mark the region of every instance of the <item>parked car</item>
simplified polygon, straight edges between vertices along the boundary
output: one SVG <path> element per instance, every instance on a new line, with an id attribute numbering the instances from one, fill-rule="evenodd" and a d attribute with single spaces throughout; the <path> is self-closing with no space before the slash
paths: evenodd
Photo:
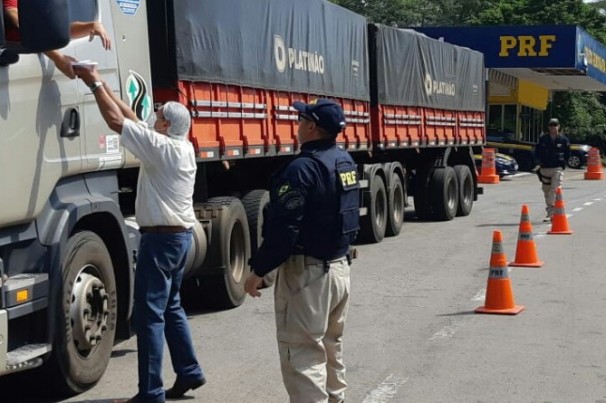
<path id="1" fill-rule="evenodd" d="M 535 143 L 516 140 L 513 133 L 497 131 L 489 129 L 487 135 L 487 147 L 495 148 L 497 153 L 505 154 L 514 158 L 519 164 L 519 170 L 524 171 L 530 171 L 538 164 L 534 155 Z"/>
<path id="2" fill-rule="evenodd" d="M 588 153 L 592 146 L 581 144 L 571 144 L 570 149 L 570 154 L 567 163 L 570 168 L 580 168 L 587 164 Z"/>
<path id="3" fill-rule="evenodd" d="M 516 160 L 512 157 L 501 153 L 495 153 L 495 164 L 496 172 L 500 178 L 511 175 L 518 173 L 518 164 Z M 475 162 L 478 172 L 481 172 L 482 162 L 482 154 L 475 154 L 474 157 Z"/>

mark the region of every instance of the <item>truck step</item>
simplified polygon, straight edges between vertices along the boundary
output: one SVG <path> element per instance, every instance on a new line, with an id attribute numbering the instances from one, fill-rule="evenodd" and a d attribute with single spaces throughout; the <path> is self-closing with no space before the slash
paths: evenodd
<path id="1" fill-rule="evenodd" d="M 31 273 L 21 274 L 10 277 L 6 280 L 5 279 L 6 292 L 8 292 L 20 289 L 31 287 L 48 282 L 48 273 L 41 273 L 37 274 Z"/>
<path id="2" fill-rule="evenodd" d="M 43 364 L 42 356 L 51 351 L 51 344 L 29 344 L 18 348 L 18 349 L 8 352 L 6 364 L 6 370 L 1 372 L 6 373 L 15 372 L 38 367 Z"/>

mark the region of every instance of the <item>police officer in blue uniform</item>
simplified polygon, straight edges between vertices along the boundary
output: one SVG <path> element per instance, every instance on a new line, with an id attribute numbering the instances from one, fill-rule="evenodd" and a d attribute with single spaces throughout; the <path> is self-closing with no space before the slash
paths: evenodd
<path id="1" fill-rule="evenodd" d="M 570 152 L 570 143 L 567 137 L 559 132 L 560 125 L 558 118 L 551 118 L 548 124 L 549 133 L 542 135 L 539 139 L 538 143 L 535 148 L 535 156 L 540 166 L 537 172 L 542 188 L 546 205 L 546 213 L 545 222 L 550 222 L 554 211 L 555 197 L 556 189 L 562 184 L 563 178 L 563 172 L 566 166 Z"/>
<path id="2" fill-rule="evenodd" d="M 299 113 L 298 136 L 302 151 L 271 178 L 270 201 L 265 212 L 262 245 L 250 261 L 253 272 L 245 284 L 245 290 L 253 297 L 261 296 L 259 289 L 264 275 L 278 267 L 278 272 L 274 292 L 277 335 L 283 380 L 291 402 L 343 402 L 347 385 L 342 357 L 342 337 L 349 304 L 350 286 L 350 245 L 359 230 L 359 186 L 355 164 L 350 155 L 336 146 L 335 137 L 345 128 L 345 118 L 341 107 L 331 100 L 319 99 L 312 103 L 295 102 L 293 106 Z"/>

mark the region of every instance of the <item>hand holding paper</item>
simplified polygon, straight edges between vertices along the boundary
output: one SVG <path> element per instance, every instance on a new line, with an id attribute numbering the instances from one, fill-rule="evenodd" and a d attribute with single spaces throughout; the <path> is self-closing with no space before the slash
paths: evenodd
<path id="1" fill-rule="evenodd" d="M 99 63 L 89 60 L 82 60 L 80 61 L 76 61 L 72 62 L 72 66 L 75 67 L 89 69 L 91 69 Z"/>
<path id="2" fill-rule="evenodd" d="M 97 63 L 87 60 L 75 62 L 72 66 L 76 75 L 83 80 L 85 84 L 89 86 L 96 81 L 100 81 L 101 79 L 99 74 L 96 69 Z"/>

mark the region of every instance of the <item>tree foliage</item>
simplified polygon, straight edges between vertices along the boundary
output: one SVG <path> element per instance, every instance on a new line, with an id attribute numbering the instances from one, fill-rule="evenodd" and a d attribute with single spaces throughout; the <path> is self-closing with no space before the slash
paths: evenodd
<path id="1" fill-rule="evenodd" d="M 564 132 L 568 134 L 573 142 L 586 142 L 588 138 L 602 138 L 606 139 L 605 135 L 606 123 L 606 113 L 601 94 L 592 92 L 556 92 L 549 108 L 552 116 L 557 116 L 560 120 Z M 589 141 L 589 143 L 595 143 L 595 141 Z"/>
<path id="2" fill-rule="evenodd" d="M 602 0 L 587 4 L 580 0 L 332 0 L 333 2 L 364 16 L 371 22 L 380 23 L 392 26 L 396 25 L 404 27 L 425 26 L 457 26 L 480 25 L 545 25 L 568 24 L 581 26 L 593 36 L 606 43 L 606 0 Z"/>
<path id="3" fill-rule="evenodd" d="M 490 7 L 485 8 L 468 21 L 469 25 L 559 25 L 563 24 L 578 25 L 587 30 L 590 34 L 605 43 L 606 37 L 604 30 L 606 19 L 597 9 L 586 4 L 579 0 L 510 0 L 506 1 L 498 0 L 488 0 Z"/>

